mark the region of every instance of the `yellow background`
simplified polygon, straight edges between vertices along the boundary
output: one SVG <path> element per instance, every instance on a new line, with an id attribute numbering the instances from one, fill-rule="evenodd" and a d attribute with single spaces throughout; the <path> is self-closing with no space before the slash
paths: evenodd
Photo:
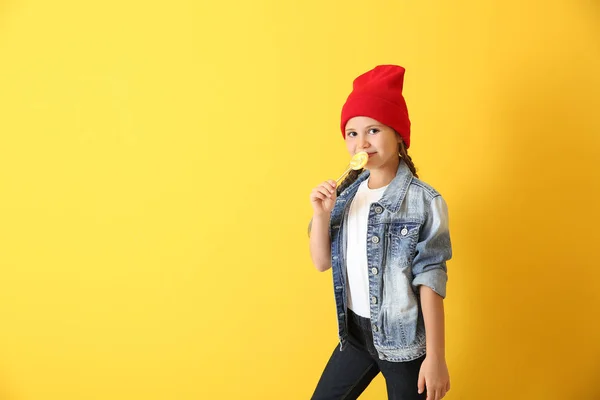
<path id="1" fill-rule="evenodd" d="M 311 265 L 305 228 L 312 213 L 307 195 L 317 183 L 339 175 L 349 160 L 338 129 L 339 112 L 354 77 L 380 63 L 396 63 L 407 67 L 405 93 L 413 125 L 411 153 L 421 177 L 442 193 L 449 204 L 454 257 L 450 264 L 446 313 L 447 358 L 453 384 L 447 400 L 600 399 L 599 247 L 600 5 L 597 1 L 370 1 L 321 2 L 264 0 L 228 2 L 180 1 L 158 2 L 1 0 L 0 4 L 0 398 L 10 400 L 153 399 L 308 399 L 336 342 L 336 324 L 330 272 L 319 274 Z M 385 382 L 380 375 L 361 398 L 385 399 Z"/>

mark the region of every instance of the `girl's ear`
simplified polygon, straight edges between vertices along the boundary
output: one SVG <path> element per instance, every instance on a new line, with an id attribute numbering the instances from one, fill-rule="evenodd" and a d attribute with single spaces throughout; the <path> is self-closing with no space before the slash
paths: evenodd
<path id="1" fill-rule="evenodd" d="M 398 144 L 403 147 L 404 145 L 402 137 L 396 132 L 396 136 Z"/>
<path id="2" fill-rule="evenodd" d="M 393 130 L 396 136 L 396 138 L 398 143 L 402 143 L 402 139 L 400 135 L 394 130 Z"/>
<path id="3" fill-rule="evenodd" d="M 397 135 L 398 137 L 397 139 L 398 143 L 398 149 L 399 155 L 402 159 L 402 154 L 406 154 L 406 149 L 403 140 L 400 136 L 401 135 Z"/>

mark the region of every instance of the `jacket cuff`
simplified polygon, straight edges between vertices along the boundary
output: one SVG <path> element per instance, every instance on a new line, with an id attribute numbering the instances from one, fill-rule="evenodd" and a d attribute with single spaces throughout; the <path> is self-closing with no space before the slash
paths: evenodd
<path id="1" fill-rule="evenodd" d="M 438 267 L 421 273 L 416 276 L 413 280 L 412 284 L 417 290 L 419 285 L 423 285 L 430 288 L 444 299 L 446 296 L 446 287 L 448 278 L 447 273 L 445 270 L 445 266 L 442 268 Z"/>

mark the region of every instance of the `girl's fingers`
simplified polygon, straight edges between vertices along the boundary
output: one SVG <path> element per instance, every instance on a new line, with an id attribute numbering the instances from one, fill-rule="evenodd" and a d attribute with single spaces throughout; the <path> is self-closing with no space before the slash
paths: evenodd
<path id="1" fill-rule="evenodd" d="M 331 197 L 332 195 L 331 191 L 328 189 L 324 187 L 319 187 L 318 190 L 319 192 L 327 197 Z"/>
<path id="2" fill-rule="evenodd" d="M 427 400 L 438 400 L 437 395 L 435 390 L 427 390 Z"/>
<path id="3" fill-rule="evenodd" d="M 328 198 L 327 194 L 321 193 L 319 191 L 318 196 L 318 198 L 323 201 L 327 200 Z"/>
<path id="4" fill-rule="evenodd" d="M 426 383 L 423 375 L 421 371 L 419 374 L 417 385 L 418 391 L 418 393 L 422 393 L 425 391 L 426 387 Z M 427 400 L 431 400 L 429 398 L 429 394 L 427 394 Z"/>
<path id="5" fill-rule="evenodd" d="M 311 201 L 313 201 L 317 199 L 321 200 L 325 200 L 327 197 L 326 195 L 316 190 L 315 189 L 311 195 Z"/>
<path id="6" fill-rule="evenodd" d="M 323 201 L 329 200 L 334 200 L 336 196 L 335 190 L 335 181 L 331 180 L 322 183 L 311 191 L 310 198 L 311 202 L 314 202 L 318 200 Z"/>
<path id="7" fill-rule="evenodd" d="M 330 195 L 334 195 L 335 193 L 335 189 L 330 186 L 330 185 L 326 183 L 321 186 L 321 187 L 326 193 Z"/>
<path id="8" fill-rule="evenodd" d="M 335 192 L 335 187 L 330 184 L 326 182 L 320 186 L 322 187 L 331 193 Z"/>

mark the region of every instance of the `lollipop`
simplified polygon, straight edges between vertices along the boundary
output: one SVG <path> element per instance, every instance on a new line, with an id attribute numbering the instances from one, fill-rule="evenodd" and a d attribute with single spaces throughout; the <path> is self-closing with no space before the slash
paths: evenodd
<path id="1" fill-rule="evenodd" d="M 350 170 L 358 170 L 364 168 L 368 161 L 368 156 L 367 152 L 362 151 L 355 154 L 352 158 L 347 168 L 344 172 L 336 181 L 337 185 L 339 185 L 341 181 Z"/>

